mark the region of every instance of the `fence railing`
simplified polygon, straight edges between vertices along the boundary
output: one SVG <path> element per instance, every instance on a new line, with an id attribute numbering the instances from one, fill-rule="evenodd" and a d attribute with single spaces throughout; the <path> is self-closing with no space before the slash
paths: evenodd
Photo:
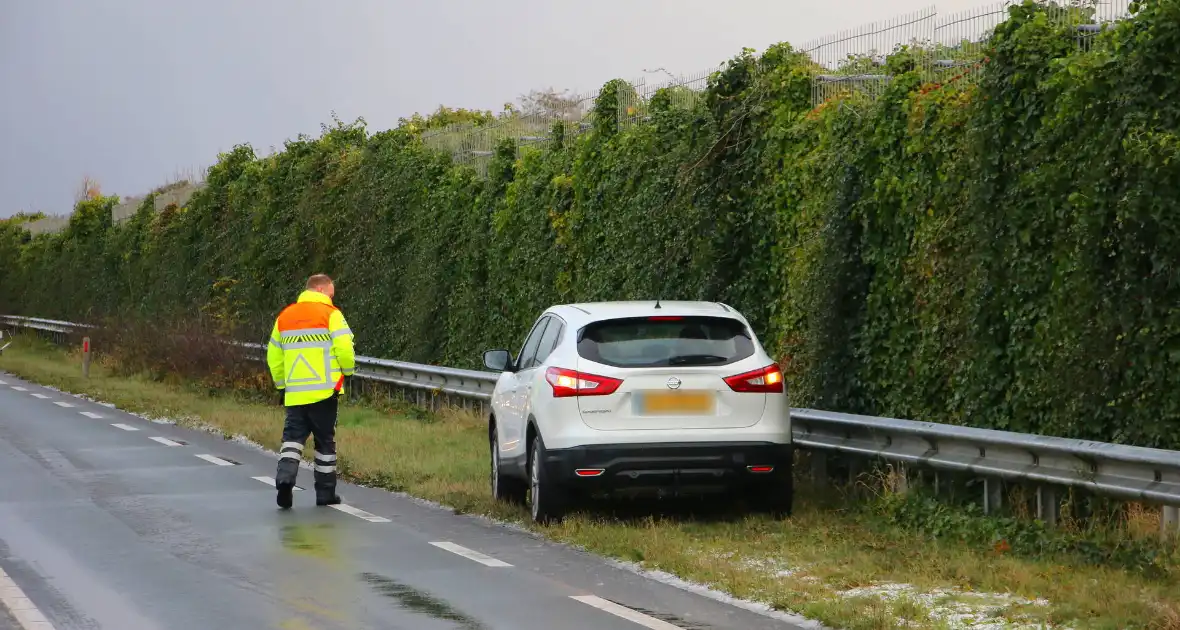
<path id="1" fill-rule="evenodd" d="M 1180 451 L 1167 450 L 890 418 L 874 417 L 810 409 L 791 408 L 794 444 L 810 453 L 814 473 L 825 475 L 834 457 L 853 462 L 853 470 L 866 460 L 882 460 L 896 467 L 902 484 L 908 471 L 930 471 L 937 475 L 961 474 L 984 479 L 983 500 L 985 511 L 995 511 L 1002 499 L 1000 480 L 1035 487 L 1036 514 L 1049 525 L 1057 522 L 1061 489 L 1072 488 L 1115 499 L 1161 504 L 1161 535 L 1178 535 L 1180 528 Z M 356 378 L 374 384 L 379 383 L 414 392 L 418 403 L 435 407 L 441 398 L 451 397 L 478 405 L 481 411 L 490 400 L 500 374 L 359 356 Z M 11 330 L 26 329 L 48 334 L 60 342 L 91 326 L 56 320 L 0 315 L 0 326 Z M 261 344 L 238 344 L 257 351 L 255 357 L 261 360 L 265 349 Z"/>

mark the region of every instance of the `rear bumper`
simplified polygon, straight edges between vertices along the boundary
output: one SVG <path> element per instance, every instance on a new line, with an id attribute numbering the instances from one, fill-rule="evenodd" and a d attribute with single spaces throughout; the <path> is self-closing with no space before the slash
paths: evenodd
<path id="1" fill-rule="evenodd" d="M 656 489 L 661 490 L 723 490 L 737 486 L 746 486 L 772 482 L 790 474 L 793 455 L 793 445 L 764 442 L 694 442 L 690 443 L 622 444 L 596 445 L 546 451 L 544 466 L 549 479 L 573 490 L 600 491 Z"/>

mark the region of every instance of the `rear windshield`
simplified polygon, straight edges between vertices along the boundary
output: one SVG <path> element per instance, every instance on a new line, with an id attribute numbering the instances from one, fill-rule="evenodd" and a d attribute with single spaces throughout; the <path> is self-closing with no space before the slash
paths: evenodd
<path id="1" fill-rule="evenodd" d="M 754 353 L 754 344 L 750 333 L 743 323 L 734 319 L 717 317 L 660 317 L 656 316 L 607 320 L 590 324 L 581 330 L 577 346 L 578 354 L 587 360 L 618 367 L 647 367 L 723 365 L 746 359 Z"/>

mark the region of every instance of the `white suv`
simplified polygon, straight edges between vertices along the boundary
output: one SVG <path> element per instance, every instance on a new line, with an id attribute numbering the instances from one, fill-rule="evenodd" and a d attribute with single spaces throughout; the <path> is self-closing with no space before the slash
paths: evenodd
<path id="1" fill-rule="evenodd" d="M 532 520 L 543 523 L 560 520 L 578 498 L 604 492 L 741 490 L 755 506 L 778 515 L 790 515 L 792 503 L 792 441 L 790 415 L 782 372 L 758 341 L 745 318 L 731 307 L 714 302 L 677 302 L 639 301 L 562 305 L 549 308 L 538 318 L 514 361 L 507 350 L 489 350 L 483 357 L 488 368 L 501 373 L 492 396 L 489 423 L 492 494 L 498 499 L 523 504 L 530 490 Z"/>

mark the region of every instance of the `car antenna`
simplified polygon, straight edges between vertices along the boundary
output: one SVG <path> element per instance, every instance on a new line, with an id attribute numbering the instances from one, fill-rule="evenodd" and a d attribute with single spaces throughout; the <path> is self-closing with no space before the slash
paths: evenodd
<path id="1" fill-rule="evenodd" d="M 660 309 L 662 308 L 660 304 L 660 298 L 657 298 L 655 309 Z"/>

